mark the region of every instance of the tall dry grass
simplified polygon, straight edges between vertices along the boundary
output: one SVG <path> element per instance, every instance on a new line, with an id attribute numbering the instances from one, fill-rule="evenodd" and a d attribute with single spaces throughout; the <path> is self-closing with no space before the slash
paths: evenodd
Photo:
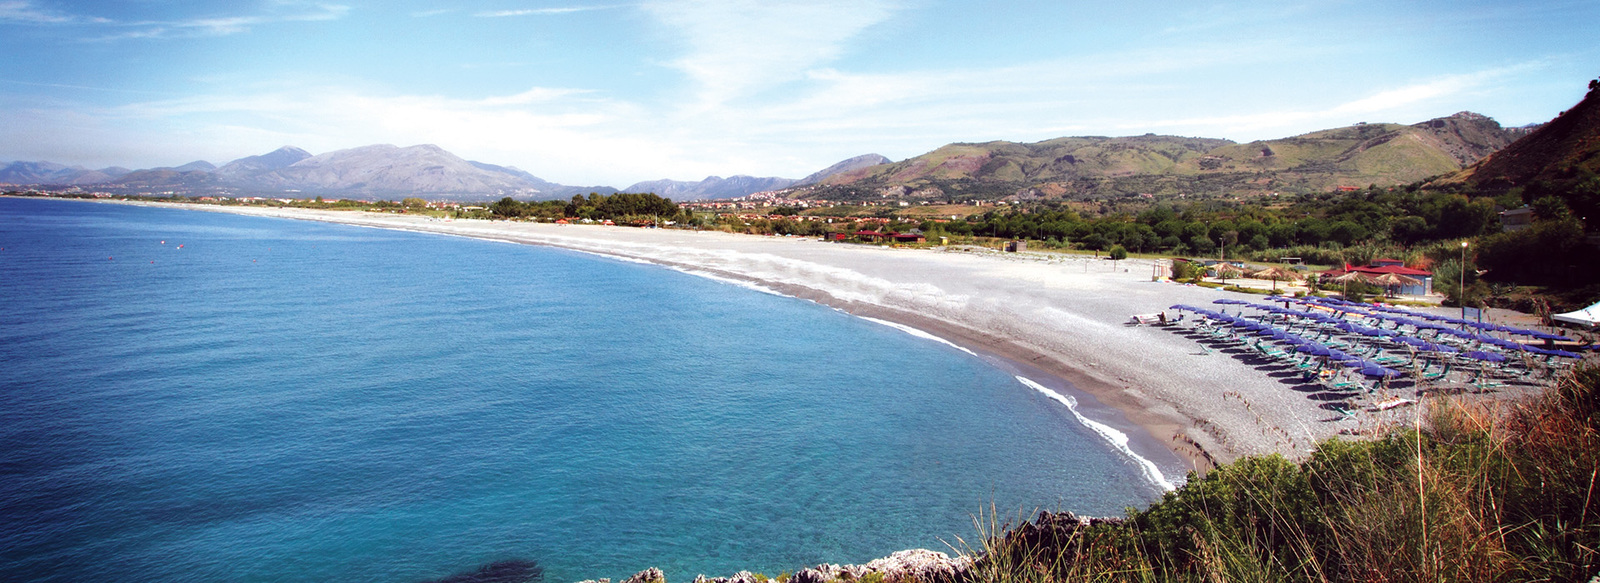
<path id="1" fill-rule="evenodd" d="M 966 580 L 1003 583 L 1212 581 L 1421 582 L 1586 581 L 1600 573 L 1600 503 L 1595 492 L 1600 475 L 1600 367 L 1581 367 L 1542 394 L 1522 401 L 1468 404 L 1441 399 L 1420 410 L 1413 424 L 1393 428 L 1372 441 L 1327 440 L 1304 462 L 1294 463 L 1277 456 L 1249 458 L 1216 469 L 1122 520 L 1085 522 L 1066 514 L 1042 513 L 1035 519 L 1000 524 L 992 510 L 979 524 L 978 547 L 963 549 L 976 558 Z"/>

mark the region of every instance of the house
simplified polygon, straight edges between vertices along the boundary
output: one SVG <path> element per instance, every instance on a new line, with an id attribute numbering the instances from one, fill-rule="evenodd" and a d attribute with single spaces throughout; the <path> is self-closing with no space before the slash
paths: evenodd
<path id="1" fill-rule="evenodd" d="M 906 233 L 890 232 L 887 236 L 896 243 L 921 243 L 926 242 L 926 237 L 917 233 Z"/>
<path id="2" fill-rule="evenodd" d="M 1499 215 L 1503 231 L 1508 232 L 1516 232 L 1530 227 L 1534 219 L 1534 214 L 1533 209 L 1525 206 L 1519 208 L 1502 211 Z"/>
<path id="3" fill-rule="evenodd" d="M 885 238 L 887 234 L 876 231 L 868 230 L 862 230 L 854 233 L 853 236 L 858 240 L 864 242 L 877 242 Z"/>
<path id="4" fill-rule="evenodd" d="M 1337 268 L 1319 273 L 1319 277 L 1324 280 L 1341 276 L 1351 271 L 1361 273 L 1370 277 L 1376 277 L 1389 273 L 1395 274 L 1419 280 L 1421 284 L 1401 286 L 1397 290 L 1400 295 L 1427 295 L 1433 292 L 1432 284 L 1433 274 L 1428 271 L 1405 267 L 1403 261 L 1390 258 L 1380 258 L 1372 261 L 1369 265 L 1352 267 L 1349 271 Z"/>

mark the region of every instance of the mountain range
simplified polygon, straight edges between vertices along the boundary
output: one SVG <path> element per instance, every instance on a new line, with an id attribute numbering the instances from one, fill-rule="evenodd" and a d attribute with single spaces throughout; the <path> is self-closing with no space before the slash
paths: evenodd
<path id="1" fill-rule="evenodd" d="M 1531 131 L 1527 128 L 1504 128 L 1492 119 L 1475 113 L 1464 112 L 1411 125 L 1365 123 L 1279 139 L 1240 143 L 1227 140 L 1149 134 L 1130 137 L 1065 137 L 1035 143 L 997 142 L 951 144 L 907 160 L 836 173 L 810 189 L 814 198 L 1006 199 L 1017 200 L 1085 197 L 1152 196 L 1247 196 L 1274 193 L 1326 192 L 1341 186 L 1390 185 L 1408 183 L 1461 169 L 1504 147 Z"/>
<path id="2" fill-rule="evenodd" d="M 898 198 L 915 200 L 1103 198 L 1122 196 L 1248 196 L 1275 193 L 1325 192 L 1337 187 L 1400 184 L 1461 170 L 1528 133 L 1529 128 L 1504 128 L 1486 116 L 1465 112 L 1410 125 L 1365 123 L 1273 140 L 1238 143 L 1223 139 L 1154 135 L 1122 137 L 1064 137 L 1035 143 L 997 142 L 951 144 L 897 163 L 875 153 L 847 159 L 802 179 L 745 176 L 711 177 L 698 181 L 657 180 L 632 184 L 624 192 L 651 192 L 677 200 L 733 198 L 764 191 L 785 190 L 790 197 L 847 200 Z M 316 154 L 291 146 L 215 166 L 202 160 L 180 166 L 139 170 L 111 167 L 94 170 L 44 162 L 15 162 L 0 168 L 0 184 L 89 187 L 112 192 L 134 193 L 327 195 L 343 197 L 417 196 L 437 199 L 482 200 L 507 196 L 525 199 L 555 199 L 592 192 L 610 194 L 619 190 L 603 186 L 568 186 L 549 182 L 518 168 L 465 160 L 432 144 L 412 146 L 374 145 Z"/>

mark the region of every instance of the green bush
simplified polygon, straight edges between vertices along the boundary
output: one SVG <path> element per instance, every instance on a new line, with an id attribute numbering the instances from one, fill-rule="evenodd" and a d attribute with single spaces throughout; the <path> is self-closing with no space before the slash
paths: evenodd
<path id="1" fill-rule="evenodd" d="M 1082 523 L 1068 514 L 1042 513 L 1035 521 L 1004 530 L 991 525 L 967 581 L 1034 583 L 1081 581 L 1470 581 L 1584 581 L 1600 570 L 1600 482 L 1600 367 L 1585 365 L 1536 398 L 1516 402 L 1467 406 L 1440 400 L 1428 407 L 1421 430 L 1399 426 L 1369 441 L 1327 440 L 1298 465 L 1278 455 L 1244 458 L 1200 476 L 1191 473 L 1187 483 L 1144 510 L 1131 510 L 1126 520 Z"/>

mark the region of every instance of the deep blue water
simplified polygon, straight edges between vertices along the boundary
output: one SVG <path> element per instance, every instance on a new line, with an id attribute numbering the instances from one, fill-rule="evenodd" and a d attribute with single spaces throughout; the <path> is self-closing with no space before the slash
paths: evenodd
<path id="1" fill-rule="evenodd" d="M 944 549 L 957 535 L 973 540 L 972 516 L 992 503 L 1008 516 L 1037 507 L 1111 516 L 1157 495 L 1138 467 L 1074 420 L 1069 410 L 977 357 L 809 302 L 766 294 L 661 268 L 545 248 L 297 221 L 67 201 L 0 199 L 0 569 L 1 578 L 22 581 L 428 581 L 507 559 L 537 560 L 551 582 L 626 575 L 658 565 L 675 581 L 748 569 L 775 573 L 821 562 L 861 562 L 908 547 Z"/>

